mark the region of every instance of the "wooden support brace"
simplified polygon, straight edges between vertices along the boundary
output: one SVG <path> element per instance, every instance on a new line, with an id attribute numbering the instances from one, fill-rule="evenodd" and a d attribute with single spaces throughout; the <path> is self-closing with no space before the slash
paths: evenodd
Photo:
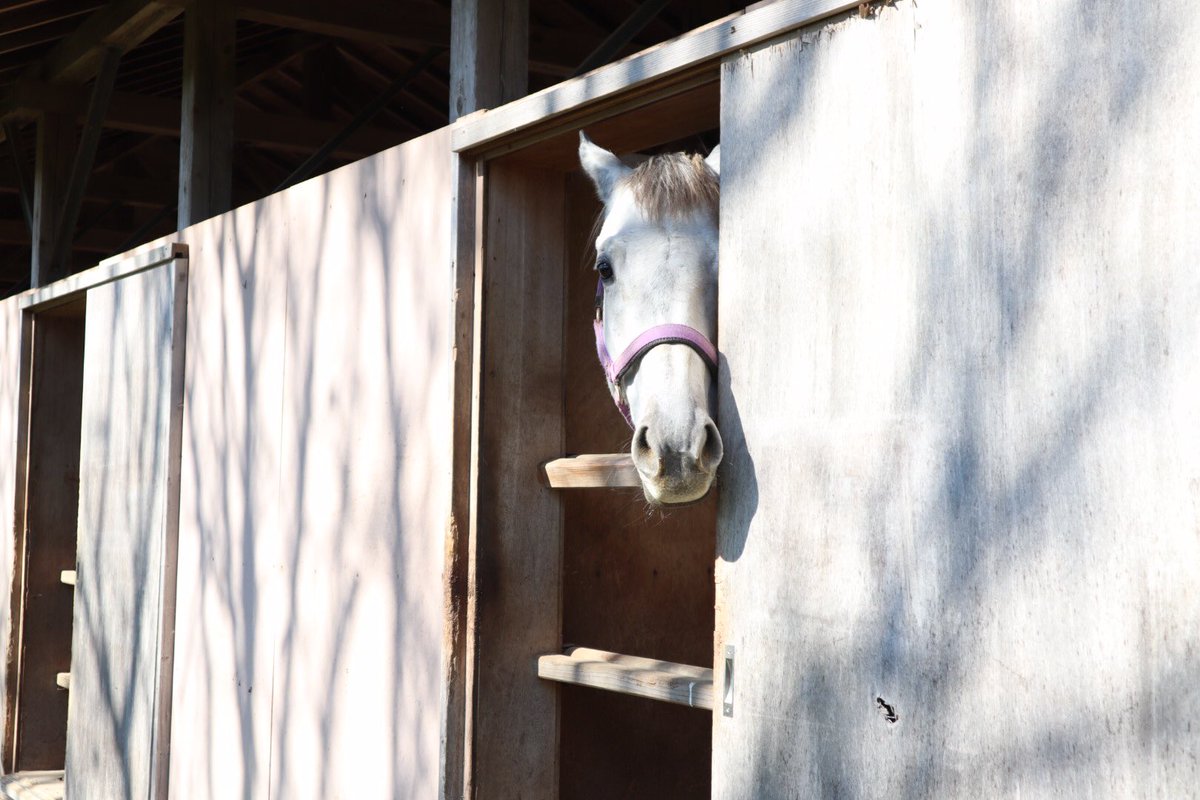
<path id="1" fill-rule="evenodd" d="M 232 204 L 233 116 L 234 112 L 236 23 L 232 2 L 228 0 L 209 0 L 188 6 L 185 16 L 183 78 L 180 131 L 179 186 L 177 224 L 180 229 L 228 210 Z"/>
<path id="2" fill-rule="evenodd" d="M 560 489 L 595 488 L 639 488 L 641 484 L 637 470 L 629 453 L 612 454 L 591 454 L 555 459 L 542 464 L 539 473 L 540 481 L 549 488 Z"/>
<path id="3" fill-rule="evenodd" d="M 644 0 L 639 7 L 598 46 L 589 54 L 571 76 L 576 77 L 612 61 L 624 48 L 668 5 L 669 0 Z"/>
<path id="4" fill-rule="evenodd" d="M 33 188 L 25 168 L 24 159 L 19 146 L 19 134 L 16 124 L 6 119 L 3 124 L 3 130 L 13 164 L 13 173 L 16 183 L 23 214 L 31 232 L 34 228 L 33 201 Z"/>
<path id="5" fill-rule="evenodd" d="M 581 647 L 566 649 L 562 654 L 545 655 L 538 658 L 538 676 L 544 679 L 595 688 L 709 710 L 713 709 L 713 670 L 705 668 L 625 655 Z"/>
<path id="6" fill-rule="evenodd" d="M 105 115 L 110 101 L 122 52 L 113 46 L 104 50 L 99 72 L 94 82 L 82 135 L 69 178 L 67 194 L 52 248 L 51 268 L 58 278 L 67 275 L 66 263 L 71 253 L 70 243 L 77 222 L 84 195 L 84 191 L 92 169 Z"/>

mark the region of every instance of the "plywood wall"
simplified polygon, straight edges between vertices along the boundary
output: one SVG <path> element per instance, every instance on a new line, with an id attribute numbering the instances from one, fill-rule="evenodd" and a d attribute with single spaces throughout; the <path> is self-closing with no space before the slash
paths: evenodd
<path id="1" fill-rule="evenodd" d="M 186 230 L 191 269 L 182 470 L 177 635 L 170 781 L 173 797 L 437 797 L 441 655 L 442 540 L 449 507 L 450 158 L 446 133 L 435 133 Z"/>
<path id="2" fill-rule="evenodd" d="M 1198 18 L 1183 1 L 1102 10 L 1078 1 L 980 3 L 920 0 L 733 57 L 723 70 L 720 343 L 726 361 L 720 421 L 727 452 L 718 528 L 718 648 L 736 646 L 734 714 L 715 719 L 714 797 L 800 797 L 1190 796 L 1199 779 L 1200 627 L 1200 372 L 1200 166 L 1188 157 L 1200 132 Z"/>

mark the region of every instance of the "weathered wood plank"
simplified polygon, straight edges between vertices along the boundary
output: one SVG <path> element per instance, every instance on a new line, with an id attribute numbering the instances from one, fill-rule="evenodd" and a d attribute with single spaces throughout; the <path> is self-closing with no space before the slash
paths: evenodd
<path id="1" fill-rule="evenodd" d="M 1082 17 L 1004 3 L 915 2 L 733 57 L 723 68 L 719 335 L 723 358 L 719 424 L 725 443 L 718 536 L 718 644 L 737 648 L 733 716 L 714 715 L 714 798 L 857 797 L 1184 797 L 1200 782 L 1199 675 L 1200 586 L 1200 374 L 1200 277 L 1192 254 L 1200 252 L 1200 165 L 1177 158 L 1197 130 L 1195 97 L 1155 87 L 1200 85 L 1192 41 L 1200 29 L 1184 1 L 1158 5 L 1155 16 Z M 1065 77 L 1084 74 L 1088 85 L 1063 91 Z"/>
<path id="2" fill-rule="evenodd" d="M 489 166 L 484 262 L 482 268 L 482 365 L 477 377 L 480 383 L 477 511 L 472 531 L 475 658 L 472 743 L 473 789 L 477 798 L 553 797 L 558 789 L 558 697 L 556 689 L 539 680 L 529 667 L 539 654 L 560 650 L 561 499 L 532 478 L 538 463 L 563 449 L 562 358 L 564 223 L 564 176 L 560 173 L 515 169 L 495 164 Z"/>
<path id="3" fill-rule="evenodd" d="M 593 108 L 596 103 L 654 88 L 661 88 L 666 79 L 677 79 L 680 74 L 706 67 L 711 69 L 719 58 L 795 28 L 810 24 L 859 5 L 845 0 L 781 0 L 756 10 L 732 15 L 585 75 L 554 86 L 496 110 L 479 112 L 456 126 L 452 140 L 455 151 L 475 151 L 503 138 L 534 128 L 555 124 Z"/>
<path id="4" fill-rule="evenodd" d="M 59 233 L 62 215 L 70 180 L 70 171 L 75 152 L 76 138 L 74 119 L 57 113 L 46 113 L 38 120 L 34 191 L 31 274 L 31 287 L 42 287 L 63 275 L 53 262 L 53 256 L 58 244 L 55 238 Z"/>
<path id="5" fill-rule="evenodd" d="M 67 699 L 54 685 L 54 674 L 71 669 L 71 645 L 72 593 L 59 582 L 62 566 L 75 564 L 80 454 L 80 406 L 83 387 L 84 349 L 83 303 L 77 303 L 31 316 L 32 347 L 26 339 L 30 360 L 27 437 L 20 443 L 26 450 L 27 477 L 17 532 L 17 567 L 14 584 L 20 593 L 16 624 L 15 654 L 18 661 L 13 687 L 16 691 L 13 755 L 15 769 L 52 769 L 62 766 L 66 745 Z"/>
<path id="6" fill-rule="evenodd" d="M 51 770 L 49 771 L 26 771 L 0 776 L 0 797 L 10 800 L 64 800 L 63 770 Z"/>
<path id="7" fill-rule="evenodd" d="M 496 107 L 524 96 L 528 87 L 529 0 L 453 0 L 451 15 L 451 63 L 449 120 L 453 121 L 478 109 Z"/>
<path id="8" fill-rule="evenodd" d="M 539 469 L 539 477 L 543 484 L 554 489 L 603 488 L 637 488 L 641 485 L 637 470 L 629 453 L 582 455 L 555 459 L 544 463 Z"/>
<path id="9" fill-rule="evenodd" d="M 568 648 L 564 653 L 539 656 L 537 663 L 537 674 L 543 679 L 589 687 L 697 708 L 711 710 L 713 706 L 712 669 L 655 660 L 581 647 Z"/>
<path id="10" fill-rule="evenodd" d="M 80 490 L 78 557 L 71 653 L 72 684 L 67 731 L 66 780 L 70 797 L 163 797 L 155 761 L 163 755 L 163 704 L 170 704 L 170 679 L 163 676 L 172 669 L 169 629 L 174 625 L 174 542 L 178 529 L 170 459 L 176 451 L 171 439 L 178 434 L 180 388 L 174 383 L 180 373 L 185 331 L 175 303 L 186 285 L 186 262 L 175 261 L 89 291 L 80 454 Z"/>

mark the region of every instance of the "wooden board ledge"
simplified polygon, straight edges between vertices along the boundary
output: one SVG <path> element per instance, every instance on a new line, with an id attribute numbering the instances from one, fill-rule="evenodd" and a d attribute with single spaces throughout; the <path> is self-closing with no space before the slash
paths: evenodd
<path id="1" fill-rule="evenodd" d="M 0 797 L 9 800 L 62 800 L 64 796 L 64 773 L 61 769 L 54 771 L 25 771 L 0 776 Z"/>
<path id="2" fill-rule="evenodd" d="M 559 654 L 542 655 L 538 660 L 538 676 L 544 679 L 601 689 L 709 710 L 713 708 L 713 669 L 625 655 L 582 647 L 572 647 Z"/>
<path id="3" fill-rule="evenodd" d="M 542 464 L 538 474 L 544 486 L 556 489 L 598 488 L 637 488 L 641 486 L 637 470 L 629 453 L 580 455 L 555 459 Z"/>

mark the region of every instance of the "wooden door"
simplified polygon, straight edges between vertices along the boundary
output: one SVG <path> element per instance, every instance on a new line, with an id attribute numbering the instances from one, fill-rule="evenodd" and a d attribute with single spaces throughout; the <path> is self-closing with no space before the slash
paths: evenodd
<path id="1" fill-rule="evenodd" d="M 178 472 L 187 260 L 177 260 L 89 290 L 87 300 L 80 458 L 79 524 L 66 759 L 66 786 L 69 797 L 157 798 L 169 726 L 174 599 L 174 557 L 178 524 Z"/>

